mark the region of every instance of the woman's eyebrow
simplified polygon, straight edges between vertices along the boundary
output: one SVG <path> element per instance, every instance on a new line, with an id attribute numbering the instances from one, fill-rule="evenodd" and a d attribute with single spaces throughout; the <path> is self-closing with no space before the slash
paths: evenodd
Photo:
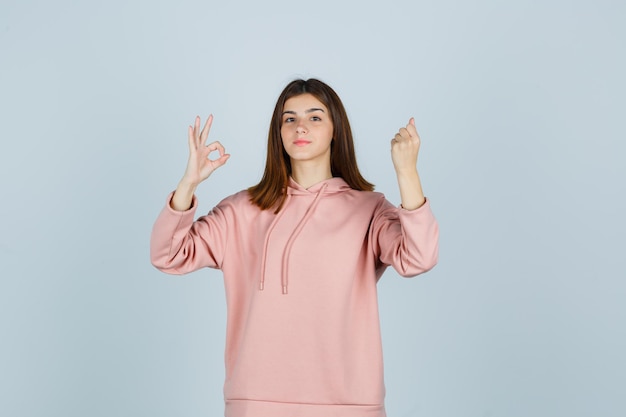
<path id="1" fill-rule="evenodd" d="M 313 112 L 318 111 L 324 112 L 324 110 L 320 108 L 311 108 L 307 110 L 305 110 L 305 114 Z M 296 112 L 291 110 L 287 110 L 282 113 L 283 115 L 286 114 L 296 114 Z"/>

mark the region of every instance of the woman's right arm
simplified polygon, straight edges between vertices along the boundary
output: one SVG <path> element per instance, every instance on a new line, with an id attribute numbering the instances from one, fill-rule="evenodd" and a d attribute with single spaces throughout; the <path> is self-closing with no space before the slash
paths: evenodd
<path id="1" fill-rule="evenodd" d="M 210 176 L 213 171 L 225 164 L 230 155 L 225 154 L 223 146 L 217 141 L 205 146 L 213 118 L 209 116 L 204 128 L 200 131 L 200 118 L 196 117 L 194 125 L 188 128 L 189 159 L 186 170 L 175 191 L 168 199 L 168 203 L 162 210 L 153 227 L 150 244 L 151 260 L 154 266 L 165 272 L 176 274 L 182 274 L 204 267 L 219 267 L 226 235 L 226 222 L 223 211 L 216 207 L 210 215 L 204 216 L 194 222 L 195 211 L 194 194 L 198 185 Z M 214 151 L 218 151 L 220 156 L 214 160 L 209 159 L 209 154 Z"/>
<path id="2" fill-rule="evenodd" d="M 185 274 L 205 267 L 216 268 L 221 268 L 228 241 L 229 224 L 232 225 L 233 209 L 232 198 L 228 198 L 222 201 L 207 214 L 194 221 L 197 205 L 194 197 L 191 209 L 184 211 L 176 211 L 172 206 L 170 198 L 155 221 L 150 238 L 150 256 L 152 264 L 161 271 L 172 274 Z"/>
<path id="3" fill-rule="evenodd" d="M 198 185 L 210 176 L 212 172 L 226 163 L 230 155 L 225 153 L 224 147 L 217 141 L 206 145 L 213 118 L 211 114 L 207 120 L 203 129 L 200 130 L 201 121 L 199 116 L 196 117 L 194 125 L 188 127 L 188 134 L 189 156 L 187 167 L 184 175 L 177 187 L 170 204 L 173 209 L 179 211 L 186 211 L 191 207 L 193 196 Z M 214 151 L 219 151 L 219 156 L 216 160 L 211 160 L 208 155 Z"/>

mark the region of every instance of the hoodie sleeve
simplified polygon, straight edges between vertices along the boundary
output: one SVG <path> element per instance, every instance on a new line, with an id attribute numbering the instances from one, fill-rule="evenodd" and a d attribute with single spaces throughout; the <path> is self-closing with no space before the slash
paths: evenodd
<path id="1" fill-rule="evenodd" d="M 194 271 L 203 267 L 220 268 L 227 240 L 227 222 L 223 208 L 218 205 L 208 214 L 193 221 L 197 206 L 197 200 L 194 195 L 191 209 L 182 212 L 172 209 L 170 203 L 173 193 L 168 196 L 166 204 L 157 218 L 153 227 L 150 242 L 150 254 L 152 264 L 160 270 L 167 273 L 180 275 Z"/>
<path id="2" fill-rule="evenodd" d="M 374 214 L 372 229 L 374 249 L 381 263 L 387 265 L 391 265 L 401 276 L 410 277 L 426 272 L 434 267 L 438 260 L 438 241 L 439 235 L 438 224 L 431 210 L 429 199 L 418 209 L 408 211 L 402 208 L 396 208 L 384 198 Z"/>

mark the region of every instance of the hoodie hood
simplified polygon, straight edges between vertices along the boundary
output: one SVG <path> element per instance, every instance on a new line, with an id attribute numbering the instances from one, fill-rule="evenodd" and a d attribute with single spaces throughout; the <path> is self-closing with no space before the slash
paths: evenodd
<path id="1" fill-rule="evenodd" d="M 325 195 L 338 193 L 351 190 L 351 187 L 340 177 L 334 177 L 315 184 L 308 188 L 303 187 L 290 177 L 287 192 L 288 195 L 309 195 L 316 194 L 320 192 Z"/>
<path id="2" fill-rule="evenodd" d="M 289 211 L 290 206 L 293 202 L 294 198 L 298 200 L 302 197 L 308 197 L 308 208 L 293 230 L 288 239 L 282 254 L 281 269 L 280 273 L 282 293 L 288 295 L 288 269 L 290 253 L 294 243 L 314 211 L 321 198 L 325 196 L 339 193 L 351 190 L 350 186 L 340 177 L 334 177 L 330 179 L 322 181 L 308 188 L 303 187 L 290 177 L 287 189 L 287 196 L 283 206 L 272 222 L 265 239 L 263 248 L 262 271 L 259 286 L 259 290 L 264 290 L 269 242 L 273 231 L 285 212 Z"/>

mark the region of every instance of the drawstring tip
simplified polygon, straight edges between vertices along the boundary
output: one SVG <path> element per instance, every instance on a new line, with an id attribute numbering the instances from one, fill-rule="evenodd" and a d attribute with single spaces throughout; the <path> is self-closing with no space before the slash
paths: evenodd
<path id="1" fill-rule="evenodd" d="M 282 293 L 282 294 L 286 294 L 288 293 L 287 288 L 287 286 L 283 286 Z"/>
<path id="2" fill-rule="evenodd" d="M 264 290 L 264 283 L 262 282 L 260 282 L 259 286 L 259 290 L 262 291 Z"/>

